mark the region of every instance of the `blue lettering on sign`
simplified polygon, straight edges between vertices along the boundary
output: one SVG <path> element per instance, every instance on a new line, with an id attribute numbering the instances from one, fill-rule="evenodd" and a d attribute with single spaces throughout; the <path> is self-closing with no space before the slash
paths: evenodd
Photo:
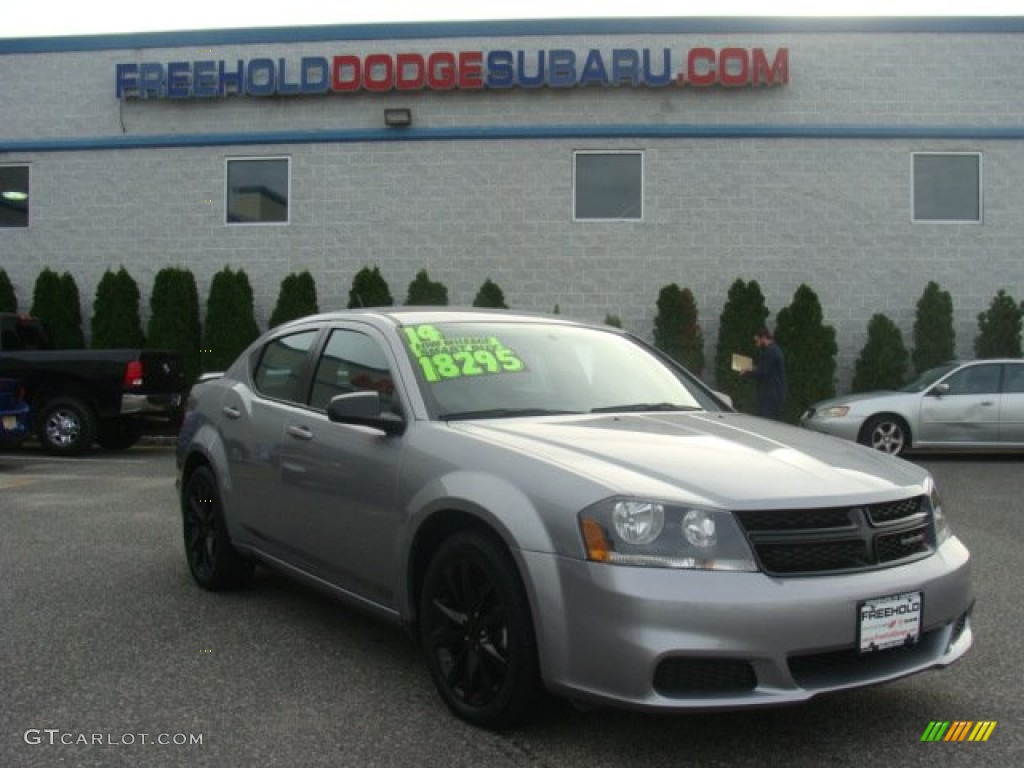
<path id="1" fill-rule="evenodd" d="M 550 70 L 548 84 L 552 87 L 571 87 L 576 85 L 577 78 L 575 65 L 577 57 L 573 51 L 557 49 L 549 52 Z"/>
<path id="2" fill-rule="evenodd" d="M 540 51 L 536 53 L 537 59 L 535 71 L 537 74 L 531 77 L 526 74 L 526 51 L 519 51 L 517 55 L 517 83 L 520 87 L 527 88 L 540 88 L 546 84 L 545 71 L 545 51 Z"/>
<path id="3" fill-rule="evenodd" d="M 189 62 L 172 62 L 167 65 L 166 82 L 166 96 L 171 99 L 181 99 L 188 98 L 191 94 L 191 68 Z"/>
<path id="4" fill-rule="evenodd" d="M 673 75 L 671 69 L 671 51 L 668 49 L 663 49 L 663 62 L 661 74 L 656 74 L 652 71 L 651 62 L 651 51 L 646 48 L 643 52 L 643 83 L 649 86 L 659 87 L 669 85 L 673 80 Z"/>
<path id="5" fill-rule="evenodd" d="M 274 95 L 276 88 L 275 68 L 273 60 L 267 58 L 251 59 L 246 69 L 247 86 L 245 90 L 249 95 L 260 96 L 267 96 Z"/>
<path id="6" fill-rule="evenodd" d="M 220 60 L 219 67 L 219 95 L 242 95 L 245 91 L 245 79 L 244 60 L 238 60 L 235 71 L 228 71 L 226 62 Z"/>
<path id="7" fill-rule="evenodd" d="M 198 98 L 211 98 L 219 95 L 219 89 L 218 70 L 214 61 L 198 61 L 193 64 L 193 95 Z"/>
<path id="8" fill-rule="evenodd" d="M 593 49 L 589 51 L 579 78 L 579 86 L 585 86 L 591 84 L 604 85 L 608 85 L 608 76 L 600 50 Z"/>
<path id="9" fill-rule="evenodd" d="M 611 85 L 628 85 L 635 86 L 640 84 L 639 56 L 636 50 L 618 49 L 612 51 L 612 68 Z"/>
<path id="10" fill-rule="evenodd" d="M 306 57 L 301 60 L 301 91 L 306 94 L 325 93 L 329 90 L 330 81 L 329 76 L 329 65 L 327 59 L 323 57 Z"/>
<path id="11" fill-rule="evenodd" d="M 139 71 L 139 94 L 141 98 L 150 98 L 148 97 L 161 98 L 164 94 L 164 67 L 159 63 L 148 62 L 141 64 Z"/>
<path id="12" fill-rule="evenodd" d="M 513 52 L 505 50 L 491 51 L 487 57 L 487 69 L 488 73 L 486 81 L 488 88 L 511 88 L 516 84 Z"/>

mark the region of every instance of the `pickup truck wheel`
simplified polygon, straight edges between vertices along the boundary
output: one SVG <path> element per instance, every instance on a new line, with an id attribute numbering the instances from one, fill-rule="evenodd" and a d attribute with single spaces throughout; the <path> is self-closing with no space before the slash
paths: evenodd
<path id="1" fill-rule="evenodd" d="M 95 436 L 95 422 L 91 412 L 84 404 L 73 398 L 57 398 L 46 403 L 40 413 L 37 431 L 37 436 L 44 449 L 51 453 L 61 455 L 78 455 L 89 449 Z"/>
<path id="2" fill-rule="evenodd" d="M 118 451 L 125 450 L 136 444 L 141 437 L 142 430 L 139 424 L 133 420 L 117 419 L 100 421 L 97 437 L 97 441 L 104 450 Z"/>

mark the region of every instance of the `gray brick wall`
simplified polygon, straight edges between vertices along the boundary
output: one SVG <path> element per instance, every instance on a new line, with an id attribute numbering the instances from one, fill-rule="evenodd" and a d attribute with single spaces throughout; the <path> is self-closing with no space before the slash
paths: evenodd
<path id="1" fill-rule="evenodd" d="M 980 129 L 1024 129 L 1024 95 L 1012 79 L 1024 63 L 1024 35 L 915 35 L 765 35 L 572 39 L 525 38 L 329 43 L 150 50 L 0 55 L 0 144 L 42 138 L 84 140 L 115 136 L 380 128 L 384 106 L 410 106 L 417 127 L 588 125 L 836 125 L 836 138 L 575 138 L 338 143 L 114 150 L 0 152 L 0 163 L 31 164 L 31 228 L 0 230 L 0 260 L 27 309 L 36 275 L 46 266 L 75 274 L 88 320 L 96 286 L 105 268 L 127 266 L 147 298 L 156 272 L 167 265 L 188 266 L 197 276 L 203 301 L 212 275 L 226 265 L 246 268 L 256 292 L 258 320 L 265 326 L 284 275 L 307 268 L 315 275 L 322 308 L 345 306 L 352 277 L 365 263 L 379 265 L 399 302 L 419 268 L 447 285 L 452 303 L 468 303 L 488 276 L 498 282 L 511 306 L 597 320 L 616 313 L 628 328 L 650 339 L 658 290 L 669 281 L 692 288 L 698 299 L 710 364 L 722 303 L 735 278 L 759 280 L 774 318 L 802 281 L 817 291 L 840 346 L 840 390 L 847 386 L 872 313 L 886 312 L 910 339 L 915 303 L 930 279 L 954 294 L 959 354 L 971 355 L 977 315 L 1000 287 L 1023 299 L 1024 139 L 839 138 L 841 126 L 957 126 Z M 117 62 L 322 55 L 341 53 L 570 47 L 577 49 L 623 47 L 789 47 L 791 83 L 782 89 L 702 92 L 629 88 L 359 96 L 201 102 L 116 102 L 113 71 Z M 967 151 L 983 153 L 984 221 L 980 224 L 915 224 L 910 221 L 910 157 L 914 151 Z M 572 222 L 572 151 L 579 149 L 639 149 L 645 152 L 645 209 L 643 222 Z M 291 221 L 287 226 L 224 226 L 225 158 L 242 156 L 286 156 L 292 158 Z"/>

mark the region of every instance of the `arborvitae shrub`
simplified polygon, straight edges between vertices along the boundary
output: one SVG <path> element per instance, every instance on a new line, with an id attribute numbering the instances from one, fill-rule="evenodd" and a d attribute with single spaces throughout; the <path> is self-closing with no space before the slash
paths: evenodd
<path id="1" fill-rule="evenodd" d="M 915 320 L 913 328 L 913 344 L 912 359 L 915 372 L 919 373 L 955 359 L 955 336 L 952 298 L 949 292 L 942 290 L 936 282 L 930 281 L 925 288 L 923 293 L 917 304 Z"/>
<path id="2" fill-rule="evenodd" d="M 507 309 L 508 307 L 505 302 L 503 293 L 500 287 L 489 278 L 487 278 L 479 290 L 473 302 L 473 307 L 488 308 Z"/>
<path id="3" fill-rule="evenodd" d="M 38 276 L 34 287 L 32 307 L 29 312 L 43 321 L 47 328 L 52 344 L 59 349 L 80 349 L 84 347 L 84 342 L 79 291 L 73 277 L 67 271 L 61 275 L 46 267 Z"/>
<path id="4" fill-rule="evenodd" d="M 756 358 L 758 352 L 753 336 L 765 326 L 769 313 L 759 285 L 756 280 L 745 282 L 738 278 L 730 288 L 720 316 L 719 333 L 716 346 L 715 379 L 717 388 L 730 396 L 735 407 L 741 411 L 750 413 L 755 411 L 755 397 L 754 382 L 748 377 L 742 376 L 731 370 L 731 356 L 735 353 Z"/>
<path id="5" fill-rule="evenodd" d="M 376 266 L 362 268 L 354 277 L 350 291 L 348 307 L 353 308 L 369 307 L 392 306 L 394 302 L 387 283 Z"/>
<path id="6" fill-rule="evenodd" d="M 878 390 L 896 390 L 904 384 L 909 355 L 904 343 L 901 332 L 894 322 L 884 314 L 878 313 L 871 317 L 867 331 L 867 340 L 855 364 L 855 371 L 852 383 L 852 392 L 866 392 Z"/>
<path id="7" fill-rule="evenodd" d="M 824 324 L 821 304 L 815 292 L 804 283 L 797 288 L 791 304 L 778 313 L 775 337 L 784 354 L 786 368 L 787 394 L 783 419 L 795 424 L 804 410 L 815 402 L 835 396 L 836 358 L 838 351 L 835 328 Z"/>
<path id="8" fill-rule="evenodd" d="M 680 289 L 677 284 L 673 283 L 663 287 L 659 293 L 654 328 L 654 340 L 656 346 L 698 376 L 703 373 L 705 362 L 703 344 L 703 334 L 698 321 L 698 312 L 695 299 L 689 288 Z"/>
<path id="9" fill-rule="evenodd" d="M 146 347 L 153 349 L 165 349 L 179 352 L 183 356 L 186 379 L 186 386 L 190 386 L 198 377 L 200 370 L 200 349 L 202 341 L 200 326 L 200 305 L 197 285 L 193 274 L 189 269 L 170 267 L 161 270 L 156 275 L 150 299 L 150 316 L 147 329 Z"/>
<path id="10" fill-rule="evenodd" d="M 976 358 L 994 358 L 1001 357 L 1020 358 L 1022 354 L 1021 334 L 1022 330 L 1022 310 L 1015 300 L 1008 295 L 1004 289 L 1000 289 L 993 298 L 988 309 L 978 315 L 978 332 L 974 344 Z"/>
<path id="11" fill-rule="evenodd" d="M 123 266 L 116 272 L 108 269 L 102 277 L 97 287 L 91 321 L 91 347 L 98 349 L 123 348 L 141 348 L 144 343 L 139 310 L 140 296 L 138 285 Z"/>
<path id="12" fill-rule="evenodd" d="M 409 306 L 446 306 L 449 302 L 447 287 L 443 283 L 432 281 L 425 269 L 419 271 L 414 280 L 408 285 L 407 298 L 405 304 Z"/>
<path id="13" fill-rule="evenodd" d="M 622 320 L 618 315 L 609 313 L 605 315 L 604 324 L 616 328 L 622 328 Z"/>
<path id="14" fill-rule="evenodd" d="M 284 278 L 281 284 L 277 301 L 269 321 L 270 327 L 275 327 L 291 320 L 297 319 L 318 313 L 317 291 L 315 281 L 309 270 L 298 273 L 293 273 Z"/>
<path id="15" fill-rule="evenodd" d="M 18 308 L 16 295 L 12 284 L 5 270 L 0 269 L 0 312 L 16 312 Z"/>
<path id="16" fill-rule="evenodd" d="M 259 330 L 254 317 L 254 299 L 251 285 L 244 270 L 232 271 L 228 266 L 213 277 L 208 298 L 201 361 L 203 371 L 222 371 L 227 369 L 247 346 L 259 336 Z"/>

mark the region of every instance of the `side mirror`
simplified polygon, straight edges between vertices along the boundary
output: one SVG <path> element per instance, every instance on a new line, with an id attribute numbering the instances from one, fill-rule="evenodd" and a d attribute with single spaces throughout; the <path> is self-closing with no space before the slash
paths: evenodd
<path id="1" fill-rule="evenodd" d="M 938 396 L 942 396 L 948 394 L 950 390 L 950 385 L 946 382 L 941 382 L 932 388 L 929 393 L 931 395 Z"/>
<path id="2" fill-rule="evenodd" d="M 391 412 L 382 412 L 379 392 L 373 391 L 360 391 L 332 397 L 327 408 L 327 414 L 330 421 L 338 423 L 370 427 L 382 431 L 389 436 L 404 433 L 405 421 L 399 416 Z"/>

